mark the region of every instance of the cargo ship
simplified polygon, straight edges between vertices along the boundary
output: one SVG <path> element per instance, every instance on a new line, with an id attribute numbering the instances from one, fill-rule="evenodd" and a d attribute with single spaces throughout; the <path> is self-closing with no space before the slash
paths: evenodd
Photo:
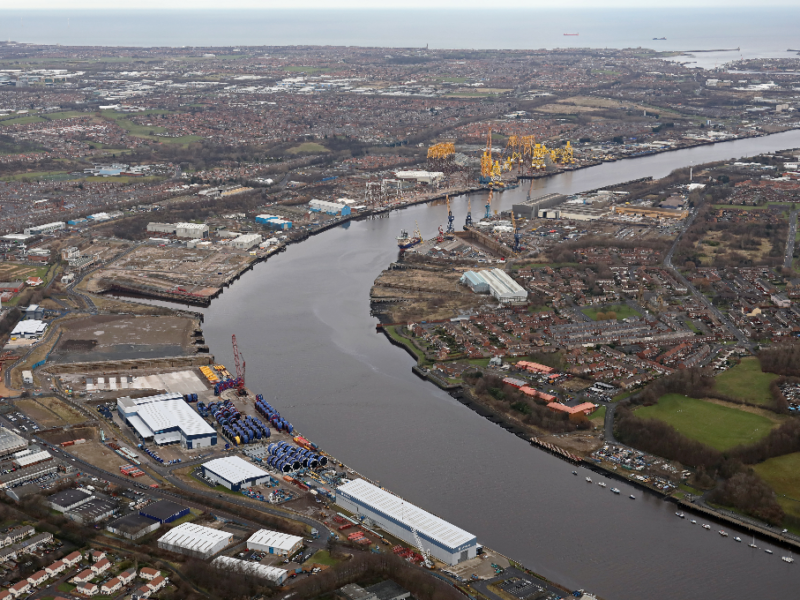
<path id="1" fill-rule="evenodd" d="M 665 41 L 668 39 L 665 37 L 661 37 L 659 38 L 655 37 L 654 36 L 653 41 Z"/>
<path id="2" fill-rule="evenodd" d="M 398 246 L 401 250 L 405 250 L 414 247 L 422 242 L 422 237 L 420 232 L 418 226 L 417 226 L 414 232 L 413 237 L 409 237 L 407 230 L 401 230 L 400 235 L 396 238 Z"/>
<path id="3" fill-rule="evenodd" d="M 579 33 L 564 33 L 563 36 L 579 36 Z"/>

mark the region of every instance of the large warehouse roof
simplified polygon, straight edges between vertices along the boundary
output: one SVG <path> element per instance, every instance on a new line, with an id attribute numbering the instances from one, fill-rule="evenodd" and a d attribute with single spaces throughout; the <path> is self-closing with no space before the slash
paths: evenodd
<path id="1" fill-rule="evenodd" d="M 417 529 L 420 533 L 444 546 L 454 549 L 475 540 L 476 536 L 430 513 L 392 494 L 381 489 L 362 479 L 358 479 L 344 484 L 337 488 L 337 493 L 343 493 L 351 498 L 376 510 L 401 523 L 407 527 Z"/>
<path id="2" fill-rule="evenodd" d="M 303 538 L 296 536 L 265 529 L 261 529 L 253 534 L 247 541 L 248 547 L 252 545 L 258 545 L 266 547 L 277 548 L 287 552 L 293 549 L 297 543 L 302 542 Z"/>
<path id="3" fill-rule="evenodd" d="M 203 467 L 233 484 L 242 483 L 251 479 L 269 476 L 267 472 L 261 469 L 237 456 L 229 456 L 215 459 L 203 464 Z"/>
<path id="4" fill-rule="evenodd" d="M 29 444 L 26 440 L 9 429 L 4 427 L 0 426 L 0 455 L 5 455 L 25 447 Z"/>
<path id="5" fill-rule="evenodd" d="M 131 423 L 143 437 L 148 438 L 156 434 L 177 428 L 187 437 L 215 434 L 215 430 L 188 405 L 180 394 L 168 393 L 142 398 L 133 399 L 128 397 L 118 399 L 118 404 Z"/>
<path id="6" fill-rule="evenodd" d="M 217 544 L 223 541 L 230 539 L 232 534 L 222 531 L 205 527 L 191 523 L 184 523 L 173 528 L 158 540 L 159 544 L 167 544 L 200 553 L 205 553 L 209 551 Z"/>

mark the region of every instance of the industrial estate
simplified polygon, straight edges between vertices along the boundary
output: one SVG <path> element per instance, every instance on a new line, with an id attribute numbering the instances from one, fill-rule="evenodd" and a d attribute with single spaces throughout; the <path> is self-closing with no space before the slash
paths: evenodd
<path id="1" fill-rule="evenodd" d="M 335 48 L 85 48 L 0 42 L 0 319 L 2 382 L 0 386 L 0 544 L 3 554 L 0 598 L 280 598 L 533 600 L 594 595 L 562 588 L 481 543 L 477 536 L 380 486 L 377 473 L 361 474 L 304 434 L 287 403 L 248 385 L 246 362 L 231 331 L 232 364 L 220 364 L 209 350 L 200 313 L 258 262 L 277 259 L 288 246 L 358 220 L 388 218 L 392 211 L 429 201 L 447 209 L 445 221 L 398 233 L 385 241 L 398 255 L 375 280 L 369 296 L 378 331 L 415 358 L 413 372 L 536 447 L 563 458 L 567 477 L 576 464 L 597 472 L 602 488 L 622 480 L 710 521 L 743 522 L 782 549 L 774 559 L 794 562 L 789 549 L 800 542 L 800 349 L 800 268 L 795 244 L 800 203 L 800 149 L 682 168 L 660 179 L 645 177 L 571 195 L 534 191 L 539 180 L 622 159 L 797 129 L 797 60 L 736 61 L 707 72 L 682 63 L 683 57 L 646 50 L 454 51 Z M 456 220 L 451 198 L 468 192 L 467 207 Z M 514 190 L 520 201 L 501 208 L 501 196 Z"/>

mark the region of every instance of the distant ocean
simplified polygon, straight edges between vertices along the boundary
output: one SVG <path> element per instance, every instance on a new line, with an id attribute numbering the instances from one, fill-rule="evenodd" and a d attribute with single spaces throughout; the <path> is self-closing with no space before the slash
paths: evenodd
<path id="1" fill-rule="evenodd" d="M 44 44 L 153 47 L 158 46 L 197 46 L 204 47 L 312 45 L 379 47 L 423 47 L 455 49 L 547 49 L 571 47 L 606 48 L 652 48 L 663 50 L 741 49 L 736 52 L 696 54 L 697 65 L 708 68 L 741 57 L 780 57 L 797 56 L 786 49 L 800 48 L 800 8 L 757 8 L 750 9 L 598 9 L 464 10 L 236 10 L 158 11 L 0 10 L 0 39 Z"/>

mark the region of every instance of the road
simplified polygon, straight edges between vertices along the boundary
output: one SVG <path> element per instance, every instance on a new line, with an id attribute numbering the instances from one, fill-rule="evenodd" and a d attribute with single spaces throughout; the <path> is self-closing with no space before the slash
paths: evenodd
<path id="1" fill-rule="evenodd" d="M 729 331 L 738 341 L 741 345 L 751 350 L 753 349 L 753 345 L 747 337 L 720 311 L 714 306 L 708 298 L 697 290 L 680 272 L 672 263 L 673 256 L 679 242 L 685 233 L 690 227 L 696 216 L 696 211 L 692 211 L 683 228 L 673 243 L 663 262 L 664 266 L 671 271 L 673 275 L 679 282 L 683 283 L 695 298 L 707 307 L 707 308 Z"/>
<path id="2" fill-rule="evenodd" d="M 797 230 L 797 225 L 798 209 L 791 212 L 790 221 L 790 226 L 787 240 L 784 267 L 788 269 L 792 267 L 795 242 Z"/>

